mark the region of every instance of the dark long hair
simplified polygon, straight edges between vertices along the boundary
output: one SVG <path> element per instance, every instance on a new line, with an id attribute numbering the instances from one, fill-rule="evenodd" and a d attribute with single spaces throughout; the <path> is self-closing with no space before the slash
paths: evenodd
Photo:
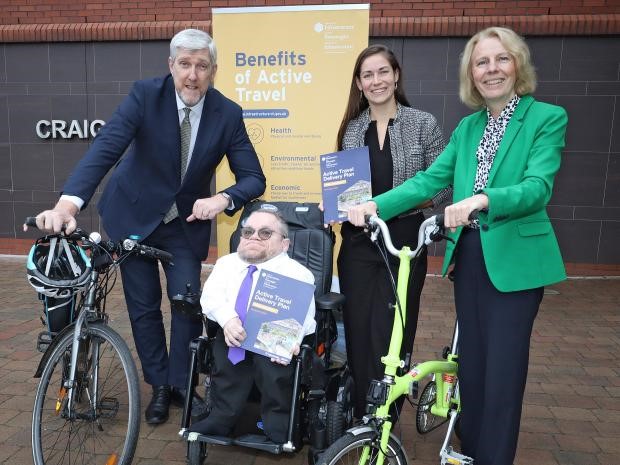
<path id="1" fill-rule="evenodd" d="M 337 144 L 338 150 L 342 150 L 342 141 L 349 122 L 359 116 L 369 105 L 368 101 L 361 91 L 357 88 L 356 78 L 360 78 L 361 68 L 364 61 L 369 57 L 377 54 L 381 54 L 387 59 L 391 66 L 394 73 L 398 72 L 399 76 L 398 81 L 398 85 L 395 90 L 394 95 L 397 102 L 405 106 L 411 106 L 406 97 L 402 83 L 404 82 L 401 67 L 394 53 L 386 45 L 376 44 L 368 47 L 361 52 L 357 58 L 354 68 L 352 76 L 348 101 L 346 109 L 337 136 Z"/>

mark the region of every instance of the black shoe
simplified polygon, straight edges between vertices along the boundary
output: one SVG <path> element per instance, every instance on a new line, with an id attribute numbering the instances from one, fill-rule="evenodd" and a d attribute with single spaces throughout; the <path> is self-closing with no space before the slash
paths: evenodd
<path id="1" fill-rule="evenodd" d="M 202 398 L 195 392 L 191 404 L 191 418 L 194 423 L 207 417 L 209 412 L 206 404 Z M 175 387 L 171 387 L 171 401 L 172 405 L 183 408 L 184 406 L 186 395 L 186 390 Z"/>
<path id="2" fill-rule="evenodd" d="M 169 417 L 169 409 L 171 398 L 171 391 L 170 386 L 166 385 L 152 387 L 153 391 L 152 398 L 145 412 L 145 419 L 148 424 L 161 424 L 167 421 Z"/>

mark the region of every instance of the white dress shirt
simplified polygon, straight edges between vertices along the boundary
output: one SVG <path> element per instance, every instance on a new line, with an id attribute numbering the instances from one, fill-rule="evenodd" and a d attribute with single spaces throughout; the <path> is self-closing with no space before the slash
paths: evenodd
<path id="1" fill-rule="evenodd" d="M 219 258 L 205 284 L 202 293 L 200 301 L 203 313 L 211 320 L 216 322 L 223 328 L 228 321 L 237 316 L 235 305 L 240 286 L 247 273 L 248 263 L 242 260 L 236 252 Z M 255 287 L 258 277 L 263 269 L 275 272 L 307 283 L 314 284 L 314 276 L 310 270 L 289 257 L 287 253 L 283 252 L 275 257 L 265 262 L 256 264 L 258 270 L 253 275 L 252 293 Z M 316 327 L 315 316 L 315 304 L 313 296 L 303 326 L 305 335 L 313 333 Z"/>

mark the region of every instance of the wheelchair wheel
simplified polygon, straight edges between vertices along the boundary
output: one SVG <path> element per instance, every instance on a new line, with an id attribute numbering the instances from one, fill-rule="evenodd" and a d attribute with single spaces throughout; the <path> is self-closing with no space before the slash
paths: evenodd
<path id="1" fill-rule="evenodd" d="M 319 458 L 318 465 L 324 465 L 352 464 L 365 465 L 370 465 L 376 463 L 380 448 L 379 437 L 375 431 L 367 431 L 357 435 L 351 434 L 347 434 L 330 446 Z M 385 453 L 385 458 L 384 463 L 387 465 L 407 465 L 407 460 L 405 452 L 395 439 L 390 437 Z M 366 460 L 361 460 L 362 456 L 366 451 L 368 452 Z"/>
<path id="2" fill-rule="evenodd" d="M 201 441 L 188 441 L 188 465 L 203 465 L 206 458 L 208 454 L 207 448 L 207 444 Z"/>
<path id="3" fill-rule="evenodd" d="M 431 413 L 431 407 L 436 403 L 437 389 L 435 381 L 429 381 L 422 392 L 416 414 L 416 429 L 420 434 L 424 434 L 434 429 L 438 417 Z"/>
<path id="4" fill-rule="evenodd" d="M 311 446 L 311 447 L 308 448 L 307 457 L 307 461 L 308 465 L 316 465 L 320 462 L 319 461 L 320 452 L 319 452 Z"/>
<path id="5" fill-rule="evenodd" d="M 353 425 L 353 380 L 351 376 L 347 374 L 344 378 L 344 383 L 340 386 L 336 401 L 330 401 L 327 403 L 326 416 L 326 435 L 327 445 L 329 446 L 344 435 L 345 431 Z"/>
<path id="6" fill-rule="evenodd" d="M 343 435 L 345 431 L 345 422 L 344 407 L 340 402 L 334 401 L 330 401 L 327 403 L 326 422 L 326 434 L 327 446 L 331 445 Z"/>

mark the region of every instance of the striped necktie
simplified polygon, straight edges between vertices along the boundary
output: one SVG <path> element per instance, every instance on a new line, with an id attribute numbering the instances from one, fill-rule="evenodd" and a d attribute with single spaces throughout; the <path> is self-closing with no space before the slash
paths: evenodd
<path id="1" fill-rule="evenodd" d="M 181 140 L 181 161 L 180 178 L 182 182 L 186 172 L 189 156 L 189 150 L 191 138 L 191 129 L 190 118 L 189 116 L 192 108 L 186 107 L 184 108 L 185 116 L 180 126 Z M 166 223 L 170 222 L 178 216 L 178 211 L 176 203 L 175 201 L 169 210 L 163 218 L 163 222 Z"/>

